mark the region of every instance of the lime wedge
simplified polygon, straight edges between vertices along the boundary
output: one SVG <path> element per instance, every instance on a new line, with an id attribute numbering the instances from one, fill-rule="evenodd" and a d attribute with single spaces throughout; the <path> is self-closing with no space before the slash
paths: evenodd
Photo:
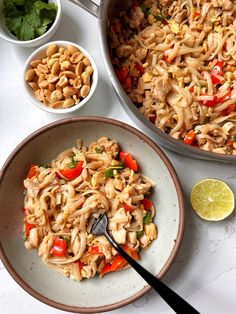
<path id="1" fill-rule="evenodd" d="M 228 185 L 224 182 L 220 180 L 216 179 L 203 179 L 196 183 L 192 188 L 190 198 L 191 204 L 195 212 L 202 218 L 206 220 L 215 221 L 222 220 L 227 217 L 233 212 L 235 204 L 234 194 Z"/>

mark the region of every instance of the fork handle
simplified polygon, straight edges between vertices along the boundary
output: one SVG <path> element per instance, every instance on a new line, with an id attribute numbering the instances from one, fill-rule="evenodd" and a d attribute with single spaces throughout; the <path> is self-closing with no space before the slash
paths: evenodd
<path id="1" fill-rule="evenodd" d="M 166 302 L 177 314 L 187 313 L 190 314 L 201 314 L 180 296 L 167 286 L 160 280 L 149 272 L 138 263 L 132 258 L 114 241 L 110 235 L 106 231 L 104 234 L 113 247 L 118 251 L 120 255 L 124 257 L 129 264 L 137 271 L 142 278 L 146 280 L 146 281 Z"/>

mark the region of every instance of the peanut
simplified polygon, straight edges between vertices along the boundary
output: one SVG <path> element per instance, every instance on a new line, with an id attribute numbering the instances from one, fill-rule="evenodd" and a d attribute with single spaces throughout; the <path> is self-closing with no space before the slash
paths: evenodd
<path id="1" fill-rule="evenodd" d="M 73 46 L 63 47 L 59 47 L 55 44 L 51 44 L 47 49 L 44 56 L 40 59 L 32 60 L 30 64 L 31 67 L 25 72 L 25 79 L 33 90 L 36 98 L 47 106 L 57 109 L 69 108 L 77 104 L 89 94 L 91 86 L 91 78 L 93 71 L 90 61 L 79 49 Z"/>
<path id="2" fill-rule="evenodd" d="M 58 50 L 58 46 L 56 44 L 52 44 L 47 48 L 46 53 L 46 54 L 49 58 L 50 57 L 55 54 L 56 54 Z"/>
<path id="3" fill-rule="evenodd" d="M 71 63 L 77 63 L 82 60 L 84 56 L 81 52 L 78 51 L 76 52 L 72 55 L 70 59 Z"/>
<path id="4" fill-rule="evenodd" d="M 90 91 L 90 87 L 87 85 L 83 85 L 80 92 L 82 98 L 83 97 L 84 98 L 88 96 L 86 95 L 88 95 Z"/>
<path id="5" fill-rule="evenodd" d="M 84 66 L 84 64 L 81 60 L 76 66 L 75 71 L 76 76 L 78 76 L 82 74 Z"/>
<path id="6" fill-rule="evenodd" d="M 65 94 L 65 96 L 74 96 L 72 95 L 76 94 L 77 90 L 73 87 L 71 86 L 67 86 L 63 88 L 63 94 Z"/>
<path id="7" fill-rule="evenodd" d="M 60 71 L 60 65 L 58 61 L 54 63 L 52 67 L 51 72 L 54 76 L 55 75 Z"/>
<path id="8" fill-rule="evenodd" d="M 74 80 L 73 87 L 74 87 L 78 89 L 81 88 L 82 84 L 82 81 L 80 77 L 79 76 Z"/>
<path id="9" fill-rule="evenodd" d="M 64 71 L 60 73 L 59 76 L 59 77 L 64 76 L 65 76 L 70 79 L 75 79 L 76 78 L 76 74 L 74 72 L 70 71 Z"/>
<path id="10" fill-rule="evenodd" d="M 68 51 L 72 54 L 73 54 L 78 51 L 78 49 L 72 45 L 69 45 L 67 48 Z"/>
<path id="11" fill-rule="evenodd" d="M 29 64 L 33 67 L 37 67 L 39 63 L 40 65 L 41 61 L 40 59 L 36 59 L 38 60 L 34 60 Z"/>
<path id="12" fill-rule="evenodd" d="M 93 72 L 93 68 L 91 66 L 87 66 L 85 69 L 85 72 L 90 76 L 91 76 Z"/>
<path id="13" fill-rule="evenodd" d="M 69 98 L 65 100 L 63 104 L 63 108 L 67 108 L 71 107 L 75 104 L 75 100 L 71 98 Z"/>
<path id="14" fill-rule="evenodd" d="M 90 76 L 85 72 L 83 72 L 81 76 L 82 77 L 82 81 L 84 85 L 89 85 L 90 83 Z"/>
<path id="15" fill-rule="evenodd" d="M 58 81 L 59 80 L 59 76 L 53 74 L 49 74 L 47 79 L 49 83 L 54 83 Z"/>
<path id="16" fill-rule="evenodd" d="M 25 74 L 25 80 L 28 81 L 32 81 L 35 75 L 35 70 L 33 69 L 29 69 Z"/>
<path id="17" fill-rule="evenodd" d="M 71 68 L 71 64 L 70 61 L 69 61 L 65 60 L 67 61 L 62 61 L 61 64 L 61 69 L 62 71 L 69 70 Z"/>
<path id="18" fill-rule="evenodd" d="M 58 109 L 61 108 L 63 108 L 63 105 L 64 101 L 62 100 L 58 101 L 57 101 L 50 104 L 50 107 Z"/>
<path id="19" fill-rule="evenodd" d="M 37 66 L 37 70 L 41 73 L 46 73 L 44 74 L 48 73 L 48 69 L 49 70 L 47 65 L 45 64 L 40 64 Z"/>
<path id="20" fill-rule="evenodd" d="M 82 61 L 83 61 L 83 62 L 86 67 L 90 65 L 91 65 L 91 64 L 88 58 L 86 57 L 84 57 Z"/>
<path id="21" fill-rule="evenodd" d="M 63 88 L 64 87 L 68 85 L 68 80 L 66 76 L 64 75 L 62 75 L 59 80 L 57 84 L 58 84 L 58 86 Z"/>
<path id="22" fill-rule="evenodd" d="M 33 82 L 29 82 L 29 84 L 34 91 L 38 90 L 39 88 L 38 84 L 32 81 Z"/>
<path id="23" fill-rule="evenodd" d="M 62 92 L 59 90 L 54 90 L 51 94 L 50 98 L 52 102 L 56 102 L 57 101 L 62 100 L 63 96 Z"/>
<path id="24" fill-rule="evenodd" d="M 44 80 L 40 82 L 39 81 L 38 86 L 43 89 L 44 89 L 48 87 L 48 81 L 46 80 Z"/>

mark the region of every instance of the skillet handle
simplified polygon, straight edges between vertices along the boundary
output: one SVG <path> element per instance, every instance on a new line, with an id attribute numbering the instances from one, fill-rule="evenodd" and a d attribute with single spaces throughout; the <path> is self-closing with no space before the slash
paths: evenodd
<path id="1" fill-rule="evenodd" d="M 96 17 L 98 17 L 99 7 L 97 4 L 90 0 L 68 0 L 73 3 L 74 3 L 79 6 L 85 10 L 89 13 Z"/>

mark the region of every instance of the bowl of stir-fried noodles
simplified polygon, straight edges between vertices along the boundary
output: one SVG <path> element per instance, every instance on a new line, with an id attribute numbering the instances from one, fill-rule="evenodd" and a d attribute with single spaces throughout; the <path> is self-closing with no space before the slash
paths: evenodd
<path id="1" fill-rule="evenodd" d="M 103 1 L 99 18 L 101 47 L 112 82 L 126 111 L 145 132 L 160 144 L 176 152 L 194 157 L 229 162 L 236 162 L 236 70 L 235 26 L 236 7 L 234 2 L 229 0 L 199 1 L 168 0 L 152 1 L 147 0 L 143 1 L 135 0 L 122 2 L 114 1 Z"/>
<path id="2" fill-rule="evenodd" d="M 28 137 L 16 148 L 5 162 L 0 175 L 0 213 L 1 217 L 0 234 L 0 256 L 5 267 L 20 286 L 37 299 L 56 308 L 72 312 L 98 313 L 118 308 L 132 302 L 146 293 L 150 288 L 142 279 L 111 246 L 103 236 L 94 236 L 91 232 L 91 228 L 96 218 L 102 213 L 106 213 L 108 220 L 108 231 L 120 246 L 130 255 L 156 276 L 162 278 L 173 262 L 181 243 L 184 227 L 184 203 L 180 182 L 172 165 L 161 149 L 154 142 L 141 132 L 126 124 L 112 119 L 97 117 L 75 117 L 54 122 L 38 130 Z"/>

